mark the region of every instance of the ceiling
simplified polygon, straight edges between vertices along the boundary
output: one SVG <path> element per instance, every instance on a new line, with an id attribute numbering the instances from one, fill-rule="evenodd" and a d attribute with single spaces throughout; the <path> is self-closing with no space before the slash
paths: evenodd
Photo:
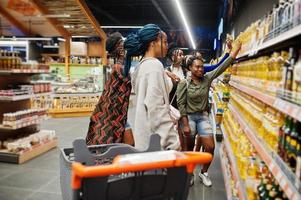
<path id="1" fill-rule="evenodd" d="M 109 0 L 87 0 L 86 2 L 95 17 L 101 25 L 144 25 L 148 23 L 153 23 L 157 24 L 164 29 L 183 29 L 183 26 L 180 17 L 173 0 Z M 191 25 L 193 28 L 200 27 L 217 27 L 219 20 L 219 14 L 224 2 L 223 0 L 182 0 L 181 2 Z"/>

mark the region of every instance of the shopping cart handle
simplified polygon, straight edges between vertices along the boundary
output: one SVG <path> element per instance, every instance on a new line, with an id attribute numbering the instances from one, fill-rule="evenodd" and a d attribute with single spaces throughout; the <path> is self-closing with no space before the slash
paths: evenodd
<path id="1" fill-rule="evenodd" d="M 98 177 L 131 172 L 143 171 L 159 169 L 166 168 L 178 167 L 182 167 L 186 166 L 187 173 L 192 173 L 194 169 L 196 164 L 204 164 L 210 162 L 212 159 L 212 155 L 208 153 L 200 152 L 188 152 L 166 151 L 156 151 L 158 152 L 136 153 L 138 154 L 121 155 L 116 157 L 111 165 L 93 166 L 85 166 L 81 164 L 76 162 L 72 164 L 72 189 L 80 189 L 81 185 L 81 179 L 84 178 Z"/>

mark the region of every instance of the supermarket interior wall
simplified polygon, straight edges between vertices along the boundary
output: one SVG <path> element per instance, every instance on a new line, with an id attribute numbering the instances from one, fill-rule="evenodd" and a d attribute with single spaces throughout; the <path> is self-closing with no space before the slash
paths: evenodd
<path id="1" fill-rule="evenodd" d="M 233 24 L 231 28 L 230 29 L 229 33 L 233 33 L 232 32 L 234 28 L 235 36 L 235 37 L 241 32 L 242 32 L 251 24 L 261 18 L 262 18 L 269 12 L 273 9 L 273 5 L 278 3 L 280 1 L 278 0 L 248 0 L 243 2 L 245 2 L 246 3 L 240 5 L 239 11 L 237 15 L 233 20 Z"/>

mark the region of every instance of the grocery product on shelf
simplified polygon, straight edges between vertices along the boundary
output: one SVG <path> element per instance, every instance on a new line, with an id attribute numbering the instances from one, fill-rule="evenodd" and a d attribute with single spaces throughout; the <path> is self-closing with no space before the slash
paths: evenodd
<path id="1" fill-rule="evenodd" d="M 241 128 L 238 122 L 235 121 L 230 110 L 226 110 L 224 115 L 223 124 L 225 128 L 227 136 L 229 139 L 230 145 L 236 158 L 237 166 L 241 180 L 245 183 L 248 199 L 252 200 L 263 199 L 287 199 L 283 191 L 279 186 L 278 182 L 273 178 L 273 176 L 265 164 L 258 155 L 255 148 L 250 142 L 243 130 Z"/>
<path id="2" fill-rule="evenodd" d="M 249 51 L 256 49 L 257 45 L 268 41 L 291 29 L 300 25 L 301 21 L 300 0 L 290 1 L 292 0 L 279 0 L 279 4 L 275 5 L 273 9 L 261 19 L 253 23 L 243 32 L 237 37 L 242 41 L 243 45 L 239 55 L 243 55 Z"/>
<path id="3" fill-rule="evenodd" d="M 301 104 L 301 50 L 299 50 L 299 52 L 298 61 L 294 67 L 293 78 L 293 86 L 292 84 L 293 92 L 293 99 L 296 99 L 298 104 Z"/>
<path id="4" fill-rule="evenodd" d="M 0 152 L 6 152 L 22 154 L 25 151 L 32 149 L 35 145 L 42 144 L 48 141 L 51 141 L 57 138 L 56 137 L 55 131 L 49 130 L 43 130 L 39 132 L 32 134 L 28 136 L 23 137 L 14 139 L 8 139 L 2 142 L 2 145 L 0 145 Z"/>
<path id="5" fill-rule="evenodd" d="M 37 120 L 40 120 L 45 118 L 46 114 L 47 114 L 45 109 L 26 109 L 28 110 L 24 110 L 12 113 L 4 113 L 3 115 L 3 119 L 2 123 L 4 126 L 13 127 L 23 127 L 27 125 L 25 124 L 32 122 L 36 122 L 37 124 Z"/>
<path id="6" fill-rule="evenodd" d="M 38 95 L 31 98 L 31 108 L 35 108 L 38 109 L 42 108 L 44 109 L 48 109 L 52 108 L 53 104 L 53 99 L 52 95 Z"/>
<path id="7" fill-rule="evenodd" d="M 0 69 L 4 70 L 17 69 L 21 69 L 22 66 L 21 65 L 22 60 L 21 60 L 19 52 L 12 52 L 4 50 L 1 50 L 0 53 Z"/>

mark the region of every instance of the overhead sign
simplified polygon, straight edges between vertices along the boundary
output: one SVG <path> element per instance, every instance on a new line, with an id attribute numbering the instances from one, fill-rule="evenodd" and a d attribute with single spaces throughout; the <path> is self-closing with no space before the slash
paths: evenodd
<path id="1" fill-rule="evenodd" d="M 8 0 L 7 6 L 6 6 L 7 8 L 15 11 L 23 15 L 28 16 L 33 16 L 39 14 L 37 9 L 36 8 L 30 1 L 26 0 Z"/>

